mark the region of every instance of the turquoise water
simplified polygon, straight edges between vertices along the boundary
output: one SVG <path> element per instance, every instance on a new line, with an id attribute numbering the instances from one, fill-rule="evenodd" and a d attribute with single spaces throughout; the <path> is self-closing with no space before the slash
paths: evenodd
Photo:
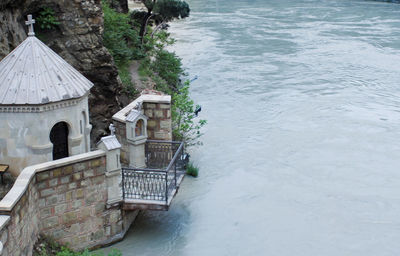
<path id="1" fill-rule="evenodd" d="M 173 23 L 170 30 L 178 41 L 173 49 L 182 58 L 191 78 L 197 75 L 198 79 L 192 83 L 192 96 L 202 107 L 201 117 L 209 121 L 203 138 L 204 146 L 192 150 L 193 161 L 202 168 L 198 179 L 186 178 L 169 212 L 148 212 L 141 214 L 124 241 L 114 245 L 128 255 L 277 255 L 281 256 L 340 255 L 400 255 L 400 4 L 371 1 L 333 0 L 256 0 L 252 1 L 216 0 L 190 0 L 192 11 L 190 19 Z"/>

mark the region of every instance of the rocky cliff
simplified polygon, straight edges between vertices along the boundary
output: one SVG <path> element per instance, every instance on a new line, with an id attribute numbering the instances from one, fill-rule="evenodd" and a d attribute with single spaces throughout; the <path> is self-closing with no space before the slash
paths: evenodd
<path id="1" fill-rule="evenodd" d="M 92 143 L 96 142 L 108 126 L 112 115 L 127 103 L 127 99 L 121 92 L 123 88 L 111 55 L 103 45 L 102 41 L 103 21 L 103 15 L 100 0 L 0 0 L 0 60 L 27 37 L 27 29 L 25 22 L 27 14 L 33 14 L 34 19 L 43 8 L 50 8 L 55 11 L 54 15 L 59 22 L 56 28 L 49 30 L 42 30 L 36 25 L 37 36 L 95 84 L 92 90 L 89 102 L 91 115 L 91 122 L 93 126 L 92 135 Z"/>

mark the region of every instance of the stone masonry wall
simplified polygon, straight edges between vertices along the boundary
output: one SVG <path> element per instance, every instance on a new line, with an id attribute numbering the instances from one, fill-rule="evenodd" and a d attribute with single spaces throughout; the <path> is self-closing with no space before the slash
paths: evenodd
<path id="1" fill-rule="evenodd" d="M 119 208 L 106 210 L 107 194 L 107 187 L 105 178 L 105 157 L 96 159 L 75 164 L 61 168 L 55 169 L 40 173 L 36 177 L 37 186 L 39 190 L 39 199 L 38 204 L 40 208 L 40 229 L 43 234 L 51 234 L 54 239 L 63 244 L 69 244 L 75 249 L 80 249 L 93 246 L 108 238 L 121 232 L 122 228 L 121 212 Z"/>
<path id="2" fill-rule="evenodd" d="M 10 214 L 10 220 L 5 228 L 0 231 L 0 238 L 3 245 L 3 251 L 2 256 L 27 255 L 31 255 L 33 246 L 37 239 L 39 232 L 39 217 L 37 203 L 39 194 L 33 181 L 29 186 L 25 194 L 14 207 Z"/>
<path id="3" fill-rule="evenodd" d="M 149 118 L 147 124 L 147 129 L 148 139 L 153 140 L 172 140 L 171 114 L 171 104 L 159 103 L 150 103 L 144 102 L 143 105 L 144 114 Z"/>
<path id="4" fill-rule="evenodd" d="M 73 249 L 78 250 L 96 247 L 114 242 L 122 238 L 137 214 L 137 212 L 124 212 L 119 205 L 107 208 L 106 158 L 103 154 L 98 157 L 79 161 L 57 168 L 53 168 L 35 173 L 26 191 L 10 212 L 4 211 L 0 212 L 11 217 L 7 225 L 0 230 L 0 239 L 4 246 L 2 255 L 31 255 L 33 246 L 39 234 L 50 236 L 62 244 L 68 244 Z"/>

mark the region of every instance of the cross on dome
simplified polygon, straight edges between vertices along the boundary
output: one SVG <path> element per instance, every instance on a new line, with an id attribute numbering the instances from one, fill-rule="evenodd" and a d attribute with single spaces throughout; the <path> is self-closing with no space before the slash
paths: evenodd
<path id="1" fill-rule="evenodd" d="M 32 19 L 32 15 L 30 14 L 26 17 L 28 17 L 28 21 L 25 22 L 25 23 L 29 28 L 28 36 L 33 36 L 35 35 L 34 31 L 34 27 L 33 24 L 35 24 L 35 19 Z"/>

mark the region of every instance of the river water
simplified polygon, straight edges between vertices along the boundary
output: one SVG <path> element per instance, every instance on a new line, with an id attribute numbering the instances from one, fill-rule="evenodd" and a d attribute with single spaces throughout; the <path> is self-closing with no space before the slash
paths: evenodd
<path id="1" fill-rule="evenodd" d="M 127 255 L 276 255 L 282 256 L 338 255 L 400 255 L 400 5 L 373 1 L 335 0 L 189 0 L 192 10 L 190 19 L 173 23 L 170 30 L 178 41 L 173 49 L 181 58 L 191 78 L 199 76 L 192 84 L 192 96 L 202 107 L 201 117 L 208 120 L 202 139 L 204 146 L 192 149 L 192 158 L 201 170 L 198 179 L 187 177 L 169 212 L 145 212 L 140 215 L 124 241 L 113 246 Z"/>

